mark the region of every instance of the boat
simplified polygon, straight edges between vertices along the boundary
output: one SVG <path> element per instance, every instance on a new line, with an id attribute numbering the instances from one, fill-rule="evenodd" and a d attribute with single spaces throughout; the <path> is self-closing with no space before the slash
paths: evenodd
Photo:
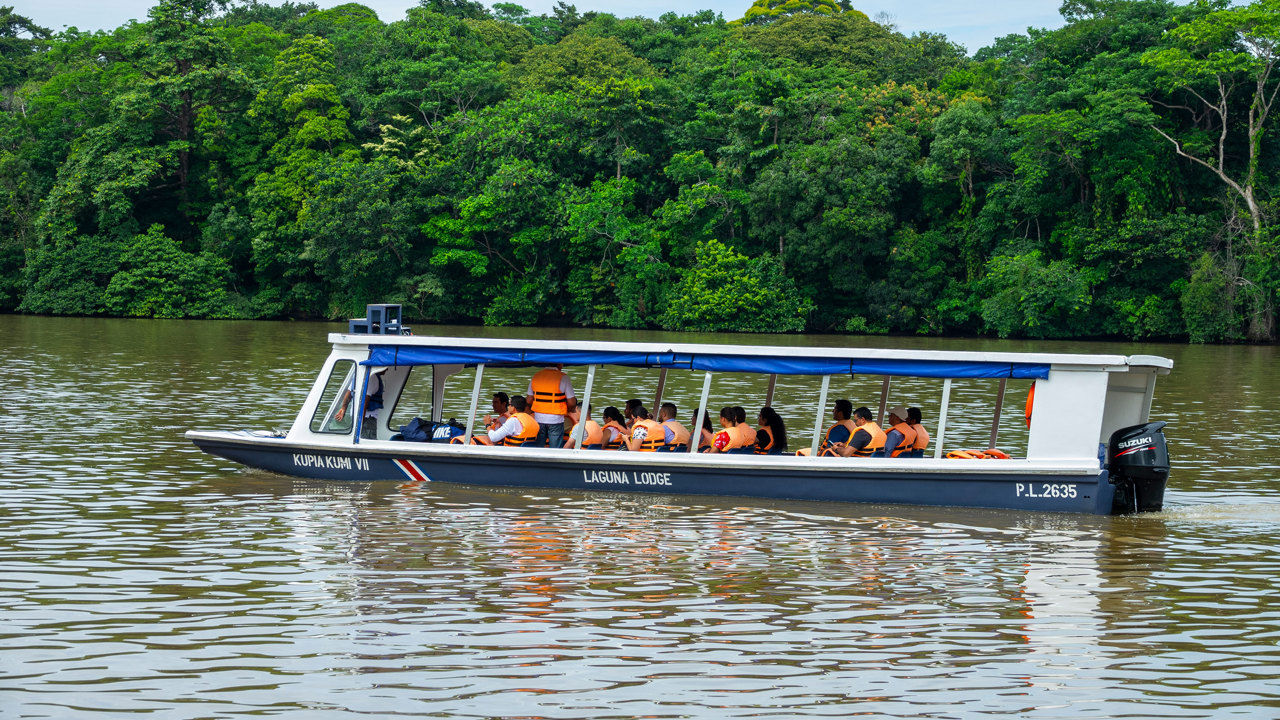
<path id="1" fill-rule="evenodd" d="M 365 319 L 352 320 L 346 332 L 330 333 L 331 350 L 289 430 L 188 430 L 185 436 L 204 452 L 255 468 L 300 478 L 362 482 L 386 480 L 672 494 L 698 494 L 820 501 L 975 507 L 1102 514 L 1160 511 L 1163 505 L 1170 463 L 1162 422 L 1149 420 L 1156 379 L 1171 372 L 1172 360 L 1152 355 L 1108 355 L 542 340 L 515 340 L 417 335 L 402 324 L 399 305 L 370 305 Z M 479 446 L 467 443 L 475 429 L 486 368 L 538 368 L 558 364 L 587 379 L 577 396 L 581 407 L 589 406 L 596 373 L 614 367 L 658 369 L 658 400 L 668 373 L 691 373 L 703 382 L 697 418 L 706 411 L 714 378 L 731 372 L 769 376 L 769 406 L 778 376 L 798 376 L 814 382 L 814 430 L 810 456 L 672 452 L 636 452 L 583 449 Z M 880 417 L 896 378 L 927 378 L 942 381 L 942 401 L 929 458 L 825 458 L 814 452 L 829 420 L 832 377 L 869 375 L 882 378 Z M 990 438 L 994 447 L 1006 385 L 1011 380 L 1033 380 L 1034 406 L 1029 409 L 1026 455 L 1004 459 L 972 459 L 947 447 L 946 423 L 953 380 L 984 379 L 998 387 Z M 416 378 L 430 381 L 423 421 L 462 442 L 408 442 L 387 421 Z M 470 368 L 475 372 L 466 422 L 450 429 L 442 416 L 447 378 Z M 363 427 L 365 389 L 377 372 L 385 409 L 370 428 Z M 354 410 L 341 412 L 352 399 Z"/>

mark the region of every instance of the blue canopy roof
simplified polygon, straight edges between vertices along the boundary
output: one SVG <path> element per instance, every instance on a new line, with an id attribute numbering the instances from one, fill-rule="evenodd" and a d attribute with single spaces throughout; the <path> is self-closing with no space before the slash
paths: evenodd
<path id="1" fill-rule="evenodd" d="M 514 349 L 388 345 L 372 345 L 370 357 L 362 365 L 381 366 L 430 365 L 439 364 L 537 366 L 557 364 L 572 365 L 612 365 L 725 372 L 790 375 L 828 375 L 857 374 L 946 378 L 996 378 L 1039 379 L 1048 377 L 1050 365 L 1042 363 L 1018 363 L 974 361 L 848 358 L 698 353 L 562 350 L 543 349 L 526 351 Z"/>

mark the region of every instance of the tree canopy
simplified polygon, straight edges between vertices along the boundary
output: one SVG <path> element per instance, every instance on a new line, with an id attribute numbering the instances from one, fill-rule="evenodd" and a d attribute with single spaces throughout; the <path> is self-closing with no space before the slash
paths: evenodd
<path id="1" fill-rule="evenodd" d="M 340 317 L 359 313 L 367 302 L 401 302 L 414 321 L 578 325 L 711 331 L 789 331 L 1274 341 L 1280 297 L 1280 154 L 1276 147 L 1280 0 L 1173 2 L 1169 0 L 1067 0 L 1063 28 L 1004 37 L 971 53 L 936 33 L 903 34 L 839 0 L 759 0 L 730 22 L 710 11 L 626 18 L 561 3 L 540 16 L 513 2 L 426 0 L 389 22 L 358 2 L 322 9 L 310 2 L 159 0 L 145 20 L 105 32 L 50 32 L 5 6 L 0 17 L 0 312 L 210 318 Z"/>

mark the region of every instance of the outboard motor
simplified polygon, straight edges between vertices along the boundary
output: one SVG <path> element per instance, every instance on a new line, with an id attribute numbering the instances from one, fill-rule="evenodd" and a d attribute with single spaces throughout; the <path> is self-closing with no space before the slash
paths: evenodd
<path id="1" fill-rule="evenodd" d="M 1120 429 L 1111 434 L 1107 449 L 1107 465 L 1111 482 L 1116 485 L 1112 513 L 1119 514 L 1162 510 L 1163 498 L 1170 469 L 1170 464 L 1166 440 L 1162 431 L 1167 422 L 1150 422 Z"/>

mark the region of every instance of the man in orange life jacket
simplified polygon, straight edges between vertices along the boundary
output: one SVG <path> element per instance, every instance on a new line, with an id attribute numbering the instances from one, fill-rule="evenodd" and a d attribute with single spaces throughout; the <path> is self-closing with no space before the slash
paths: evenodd
<path id="1" fill-rule="evenodd" d="M 511 413 L 509 418 L 498 428 L 487 433 L 488 444 L 499 445 L 518 446 L 535 439 L 539 432 L 538 423 L 527 413 L 528 405 L 525 398 L 521 396 L 511 397 L 510 407 Z"/>
<path id="2" fill-rule="evenodd" d="M 528 395 L 533 416 L 540 426 L 536 445 L 540 447 L 545 445 L 556 449 L 563 447 L 565 417 L 576 408 L 576 399 L 568 375 L 562 371 L 563 365 L 559 364 L 552 367 L 547 367 L 535 373 L 529 384 Z"/>
<path id="3" fill-rule="evenodd" d="M 658 421 L 662 428 L 664 436 L 664 443 L 657 451 L 674 451 L 679 448 L 687 449 L 691 436 L 688 430 L 681 424 L 675 420 L 678 410 L 675 404 L 668 402 L 661 404 L 658 415 Z"/>
<path id="4" fill-rule="evenodd" d="M 884 445 L 884 457 L 891 457 L 907 456 L 911 451 L 916 438 L 915 430 L 907 423 L 905 418 L 909 415 L 909 411 L 904 407 L 894 407 L 887 410 L 890 427 L 886 433 L 886 437 Z"/>
<path id="5" fill-rule="evenodd" d="M 846 443 L 835 443 L 832 448 L 834 454 L 844 457 L 877 457 L 883 454 L 886 433 L 872 419 L 872 412 L 865 406 L 853 410 L 853 422 L 855 429 Z"/>

